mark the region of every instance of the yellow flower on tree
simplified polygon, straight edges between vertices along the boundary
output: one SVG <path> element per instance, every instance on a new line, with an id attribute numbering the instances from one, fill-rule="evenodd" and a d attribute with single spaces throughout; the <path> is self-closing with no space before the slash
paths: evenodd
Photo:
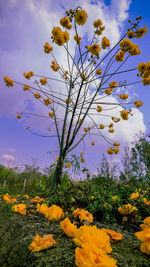
<path id="1" fill-rule="evenodd" d="M 71 168 L 71 163 L 68 162 L 66 165 L 66 168 Z"/>
<path id="2" fill-rule="evenodd" d="M 5 75 L 4 80 L 6 84 L 6 86 L 10 87 L 8 86 L 14 86 L 14 81 L 9 78 L 6 76 Z"/>
<path id="3" fill-rule="evenodd" d="M 40 94 L 35 92 L 34 95 L 34 97 L 38 99 L 42 97 L 41 96 Z"/>
<path id="4" fill-rule="evenodd" d="M 88 51 L 93 55 L 98 55 L 101 49 L 99 44 L 94 44 L 89 46 L 88 47 Z"/>
<path id="5" fill-rule="evenodd" d="M 84 11 L 86 10 L 77 10 L 77 12 L 75 14 L 75 22 L 79 25 L 84 25 L 86 22 L 88 16 L 86 12 Z"/>

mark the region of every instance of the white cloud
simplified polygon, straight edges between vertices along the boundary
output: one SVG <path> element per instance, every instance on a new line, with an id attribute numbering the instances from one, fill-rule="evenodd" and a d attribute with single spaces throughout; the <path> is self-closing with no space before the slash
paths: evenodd
<path id="1" fill-rule="evenodd" d="M 14 161 L 15 159 L 16 158 L 12 155 L 8 154 L 5 154 L 1 156 L 3 159 L 10 161 Z"/>

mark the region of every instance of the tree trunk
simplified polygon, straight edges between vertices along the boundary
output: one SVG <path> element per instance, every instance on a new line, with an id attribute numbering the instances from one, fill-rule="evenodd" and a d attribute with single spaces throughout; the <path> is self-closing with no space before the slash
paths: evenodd
<path id="1" fill-rule="evenodd" d="M 53 191 L 57 189 L 59 183 L 60 185 L 61 183 L 63 171 L 64 161 L 62 158 L 62 160 L 58 160 L 56 168 L 54 174 L 51 185 L 51 191 Z"/>

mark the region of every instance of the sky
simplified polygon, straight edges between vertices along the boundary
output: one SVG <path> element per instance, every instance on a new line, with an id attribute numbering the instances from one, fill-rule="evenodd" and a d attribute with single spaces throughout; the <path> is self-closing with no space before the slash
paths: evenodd
<path id="1" fill-rule="evenodd" d="M 146 62 L 150 60 L 149 54 L 150 48 L 150 19 L 149 15 L 150 1 L 146 0 L 141 1 L 139 0 L 55 0 L 55 6 L 53 0 L 0 0 L 0 34 L 1 38 L 0 47 L 0 163 L 10 167 L 17 166 L 21 167 L 25 164 L 31 164 L 34 158 L 39 166 L 43 168 L 50 166 L 55 160 L 58 155 L 58 143 L 56 138 L 41 137 L 33 134 L 26 130 L 26 126 L 30 126 L 30 129 L 34 132 L 45 136 L 56 133 L 52 124 L 52 119 L 26 115 L 20 120 L 16 119 L 17 112 L 29 112 L 47 116 L 48 112 L 45 106 L 40 103 L 28 92 L 24 92 L 23 86 L 15 83 L 15 87 L 6 87 L 2 77 L 7 76 L 17 82 L 24 84 L 29 82 L 24 78 L 23 73 L 31 70 L 36 74 L 51 77 L 59 77 L 49 67 L 53 58 L 43 52 L 43 45 L 47 42 L 51 43 L 51 31 L 54 26 L 58 26 L 60 18 L 65 17 L 65 11 L 80 6 L 88 13 L 88 20 L 84 26 L 79 26 L 79 33 L 82 37 L 82 41 L 83 47 L 90 42 L 93 32 L 93 28 L 92 24 L 95 19 L 101 18 L 106 28 L 105 32 L 102 37 L 106 35 L 110 39 L 111 49 L 129 27 L 128 19 L 135 21 L 136 16 L 142 16 L 141 27 L 146 25 L 148 29 L 147 33 L 141 40 L 134 39 L 133 42 L 138 43 L 142 52 L 139 56 L 131 57 L 123 70 L 130 68 L 136 68 L 140 62 Z M 135 137 L 139 132 L 148 133 L 150 128 L 149 111 L 150 86 L 143 86 L 141 82 L 127 87 L 125 93 L 129 93 L 131 101 L 140 100 L 144 102 L 143 106 L 139 109 L 132 108 L 133 116 L 127 121 L 122 121 L 115 125 L 115 132 L 113 136 L 104 131 L 105 136 L 121 143 L 121 154 L 126 143 L 130 146 Z M 85 140 L 85 145 L 82 144 L 72 152 L 79 156 L 80 152 L 84 150 L 86 166 L 93 172 L 99 165 L 102 155 L 107 149 L 109 145 L 101 136 L 94 136 Z M 63 48 L 54 45 L 54 53 L 58 60 L 64 68 L 67 68 L 66 54 Z M 116 81 L 122 81 L 126 79 L 129 82 L 137 81 L 137 70 L 120 77 Z M 49 82 L 54 91 L 59 92 L 65 90 L 64 85 L 54 81 Z M 74 52 L 73 32 L 71 29 L 69 45 L 70 53 Z M 64 115 L 61 107 L 57 109 L 61 127 Z M 116 156 L 108 156 L 109 162 L 120 162 L 120 157 Z M 117 110 L 111 110 L 109 114 L 117 116 L 119 111 Z M 107 98 L 108 102 L 117 101 L 115 96 Z M 95 87 L 91 86 L 88 96 L 90 97 Z M 29 84 L 32 86 L 37 77 L 33 77 Z M 99 123 L 97 115 L 93 115 L 94 120 Z M 104 124 L 108 123 L 107 119 L 103 118 Z M 95 146 L 91 146 L 91 141 L 95 141 Z M 84 122 L 89 124 L 89 119 Z M 106 54 L 103 51 L 101 56 Z"/>

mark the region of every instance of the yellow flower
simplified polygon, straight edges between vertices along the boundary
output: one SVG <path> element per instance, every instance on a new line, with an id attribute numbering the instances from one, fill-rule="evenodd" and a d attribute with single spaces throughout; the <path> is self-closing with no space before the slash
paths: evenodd
<path id="1" fill-rule="evenodd" d="M 109 129 L 108 132 L 113 133 L 114 133 L 115 130 L 113 129 Z"/>
<path id="2" fill-rule="evenodd" d="M 123 215 L 125 215 L 133 213 L 133 212 L 139 210 L 137 208 L 133 206 L 129 203 L 130 204 L 126 204 L 123 206 L 118 208 L 119 213 Z"/>
<path id="3" fill-rule="evenodd" d="M 15 116 L 19 119 L 21 119 L 23 117 L 19 115 Z"/>
<path id="4" fill-rule="evenodd" d="M 108 84 L 110 88 L 116 88 L 117 87 L 117 83 L 118 82 L 114 81 L 110 83 L 108 83 Z"/>
<path id="5" fill-rule="evenodd" d="M 49 112 L 48 115 L 49 113 L 49 117 L 53 118 L 54 116 L 54 112 Z"/>
<path id="6" fill-rule="evenodd" d="M 79 217 L 79 218 L 81 222 L 86 220 L 90 222 L 93 222 L 94 219 L 92 214 L 85 210 L 80 208 L 76 208 L 78 209 L 74 210 L 73 215 L 75 217 Z"/>
<path id="7" fill-rule="evenodd" d="M 10 87 L 8 86 L 14 86 L 14 81 L 9 78 L 6 76 L 5 75 L 4 80 L 6 84 L 6 86 Z"/>
<path id="8" fill-rule="evenodd" d="M 124 100 L 128 99 L 129 96 L 126 94 L 121 94 L 123 95 L 119 95 L 119 98 Z"/>
<path id="9" fill-rule="evenodd" d="M 95 144 L 94 140 L 92 143 L 91 141 L 91 145 L 94 146 Z"/>
<path id="10" fill-rule="evenodd" d="M 143 231 L 137 232 L 135 233 L 136 237 L 142 241 L 141 247 L 140 248 L 141 252 L 146 254 L 149 255 L 150 255 L 150 227 L 147 228 L 146 227 Z"/>
<path id="11" fill-rule="evenodd" d="M 88 16 L 86 12 L 83 10 L 77 10 L 77 12 L 75 14 L 75 22 L 79 25 L 84 25 L 86 21 Z"/>
<path id="12" fill-rule="evenodd" d="M 97 105 L 97 109 L 96 110 L 97 112 L 101 112 L 102 111 L 102 107 L 99 105 Z"/>
<path id="13" fill-rule="evenodd" d="M 26 215 L 26 205 L 24 204 L 17 204 L 19 205 L 15 205 L 12 207 L 12 211 L 17 212 L 15 213 L 19 213 L 23 215 Z"/>
<path id="14" fill-rule="evenodd" d="M 99 129 L 104 129 L 106 127 L 102 124 L 101 123 L 99 127 L 101 128 Z"/>
<path id="15" fill-rule="evenodd" d="M 102 40 L 101 45 L 103 50 L 104 49 L 105 49 L 110 46 L 110 43 L 108 38 L 107 37 L 103 37 Z"/>
<path id="16" fill-rule="evenodd" d="M 50 66 L 56 73 L 60 68 L 57 64 L 56 66 L 56 62 L 53 60 L 51 65 Z"/>
<path id="17" fill-rule="evenodd" d="M 71 168 L 71 163 L 68 162 L 66 165 L 66 168 Z"/>
<path id="18" fill-rule="evenodd" d="M 95 197 L 94 196 L 90 196 L 90 199 L 93 200 L 94 200 Z"/>
<path id="19" fill-rule="evenodd" d="M 49 43 L 47 41 L 44 45 L 44 52 L 48 54 L 53 50 L 53 47 L 49 45 Z"/>
<path id="20" fill-rule="evenodd" d="M 114 152 L 116 154 L 118 154 L 119 150 L 120 151 L 119 147 L 115 147 Z"/>
<path id="21" fill-rule="evenodd" d="M 114 141 L 113 146 L 120 146 L 120 143 L 115 142 Z"/>
<path id="22" fill-rule="evenodd" d="M 125 51 L 124 53 L 121 49 L 118 54 L 115 55 L 116 61 L 119 62 L 120 60 L 120 62 L 124 61 Z"/>
<path id="23" fill-rule="evenodd" d="M 98 248 L 102 249 L 103 251 L 103 253 L 111 253 L 112 249 L 110 245 L 110 239 L 107 234 L 103 232 L 103 231 L 99 229 L 95 226 L 89 226 L 83 225 L 85 226 L 81 226 L 76 232 L 76 236 L 73 240 L 77 246 L 84 247 L 85 244 L 89 245 L 89 246 L 93 244 Z"/>
<path id="24" fill-rule="evenodd" d="M 39 196 L 35 196 L 32 200 L 31 198 L 31 203 L 37 203 L 44 202 L 44 198 L 40 198 Z"/>
<path id="25" fill-rule="evenodd" d="M 116 123 L 120 121 L 120 118 L 117 118 L 113 116 L 110 118 Z"/>
<path id="26" fill-rule="evenodd" d="M 112 200 L 114 200 L 118 199 L 118 196 L 116 195 L 114 196 L 112 196 Z"/>
<path id="27" fill-rule="evenodd" d="M 127 33 L 127 37 L 130 39 L 132 39 L 135 35 L 133 31 L 128 31 Z"/>
<path id="28" fill-rule="evenodd" d="M 33 75 L 34 77 L 34 73 L 31 71 L 30 70 L 27 74 L 26 72 L 23 73 L 25 78 L 28 79 L 30 79 Z"/>
<path id="29" fill-rule="evenodd" d="M 79 125 L 82 121 L 82 118 L 80 118 L 78 122 Z"/>
<path id="30" fill-rule="evenodd" d="M 146 69 L 146 65 L 143 61 L 142 63 L 139 63 L 137 68 L 140 73 L 143 73 Z"/>
<path id="31" fill-rule="evenodd" d="M 74 39 L 77 43 L 79 45 L 81 42 L 82 38 L 80 36 L 76 35 L 75 34 Z"/>
<path id="32" fill-rule="evenodd" d="M 141 51 L 139 50 L 138 45 L 133 43 L 129 40 L 127 39 L 123 39 L 120 43 L 120 47 L 123 52 L 129 52 L 129 54 L 133 56 L 134 55 L 139 55 Z"/>
<path id="33" fill-rule="evenodd" d="M 101 49 L 100 46 L 101 45 L 95 44 L 88 46 L 88 51 L 93 55 L 98 55 Z"/>
<path id="34" fill-rule="evenodd" d="M 143 28 L 139 28 L 135 33 L 135 37 L 138 38 L 138 39 L 143 37 L 143 35 L 145 35 L 147 31 L 147 27 L 145 25 Z"/>
<path id="35" fill-rule="evenodd" d="M 48 221 L 58 220 L 57 221 L 64 217 L 64 214 L 63 209 L 58 206 L 54 205 L 52 205 L 52 206 L 48 208 L 45 214 L 44 213 L 45 217 L 49 220 Z"/>
<path id="36" fill-rule="evenodd" d="M 126 222 L 128 219 L 125 215 L 122 219 L 123 222 Z"/>
<path id="37" fill-rule="evenodd" d="M 113 155 L 113 149 L 112 148 L 108 148 L 107 153 L 111 155 L 112 153 Z"/>
<path id="38" fill-rule="evenodd" d="M 124 236 L 120 233 L 115 232 L 115 231 L 103 228 L 100 229 L 105 232 L 110 238 L 111 243 L 112 242 L 115 242 L 121 240 L 123 237 Z"/>
<path id="39" fill-rule="evenodd" d="M 102 74 L 102 70 L 101 69 L 97 69 L 96 72 L 97 75 L 101 75 Z"/>
<path id="40" fill-rule="evenodd" d="M 71 238 L 76 236 L 77 226 L 71 223 L 68 217 L 61 222 L 60 223 L 60 227 L 64 232 L 67 236 L 71 237 Z"/>
<path id="41" fill-rule="evenodd" d="M 93 244 L 87 244 L 82 248 L 77 247 L 75 250 L 75 262 L 76 266 L 81 267 L 109 267 L 117 267 L 116 262 L 118 262 L 114 259 L 105 254 L 104 254 L 103 250 L 99 248 Z"/>
<path id="42" fill-rule="evenodd" d="M 35 92 L 34 95 L 34 97 L 38 99 L 42 97 L 41 96 L 40 94 Z"/>
<path id="43" fill-rule="evenodd" d="M 3 200 L 7 202 L 5 203 L 14 204 L 12 203 L 17 202 L 17 199 L 15 198 L 10 198 L 12 197 L 8 195 L 10 194 L 6 193 L 3 197 Z"/>
<path id="44" fill-rule="evenodd" d="M 42 85 L 46 85 L 47 81 L 47 78 L 42 78 L 41 77 L 40 82 Z"/>
<path id="45" fill-rule="evenodd" d="M 141 102 L 137 100 L 135 101 L 134 102 L 135 107 L 139 108 L 140 107 L 143 105 L 143 102 Z"/>
<path id="46" fill-rule="evenodd" d="M 105 26 L 102 26 L 103 24 L 101 19 L 97 19 L 97 20 L 93 22 L 93 25 L 95 29 L 96 27 L 96 31 L 93 32 L 97 35 L 101 35 L 103 31 L 104 29 L 105 31 Z"/>
<path id="47" fill-rule="evenodd" d="M 49 99 L 51 98 L 45 98 L 47 99 L 43 99 L 43 100 L 46 106 L 47 105 L 48 107 L 48 105 L 52 103 L 53 102 Z"/>
<path id="48" fill-rule="evenodd" d="M 48 209 L 47 205 L 43 204 L 42 205 L 38 204 L 37 205 L 37 210 L 36 211 L 44 215 L 47 213 L 47 209 Z"/>
<path id="49" fill-rule="evenodd" d="M 121 116 L 123 120 L 128 120 L 128 111 L 124 110 L 123 110 L 119 113 L 121 113 Z"/>
<path id="50" fill-rule="evenodd" d="M 131 200 L 136 199 L 139 197 L 139 192 L 135 193 L 132 193 L 130 197 Z"/>
<path id="51" fill-rule="evenodd" d="M 48 248 L 53 246 L 56 243 L 52 236 L 53 235 L 45 235 L 42 237 L 40 237 L 37 233 L 35 237 L 34 238 L 34 239 L 30 245 L 29 244 L 29 249 L 31 252 L 44 250 Z"/>
<path id="52" fill-rule="evenodd" d="M 24 92 L 26 90 L 30 90 L 30 86 L 26 84 L 24 86 Z"/>
<path id="53" fill-rule="evenodd" d="M 68 102 L 68 98 L 66 98 L 65 102 L 67 103 Z M 72 101 L 70 97 L 69 102 L 70 104 Z"/>
<path id="54" fill-rule="evenodd" d="M 71 26 L 70 21 L 68 17 L 62 17 L 64 18 L 60 19 L 60 23 L 63 27 L 68 29 L 69 31 L 72 27 L 72 24 Z"/>
<path id="55" fill-rule="evenodd" d="M 142 229 L 149 228 L 150 228 L 150 216 L 146 218 L 143 220 L 143 223 L 145 223 L 140 225 L 140 226 Z"/>

